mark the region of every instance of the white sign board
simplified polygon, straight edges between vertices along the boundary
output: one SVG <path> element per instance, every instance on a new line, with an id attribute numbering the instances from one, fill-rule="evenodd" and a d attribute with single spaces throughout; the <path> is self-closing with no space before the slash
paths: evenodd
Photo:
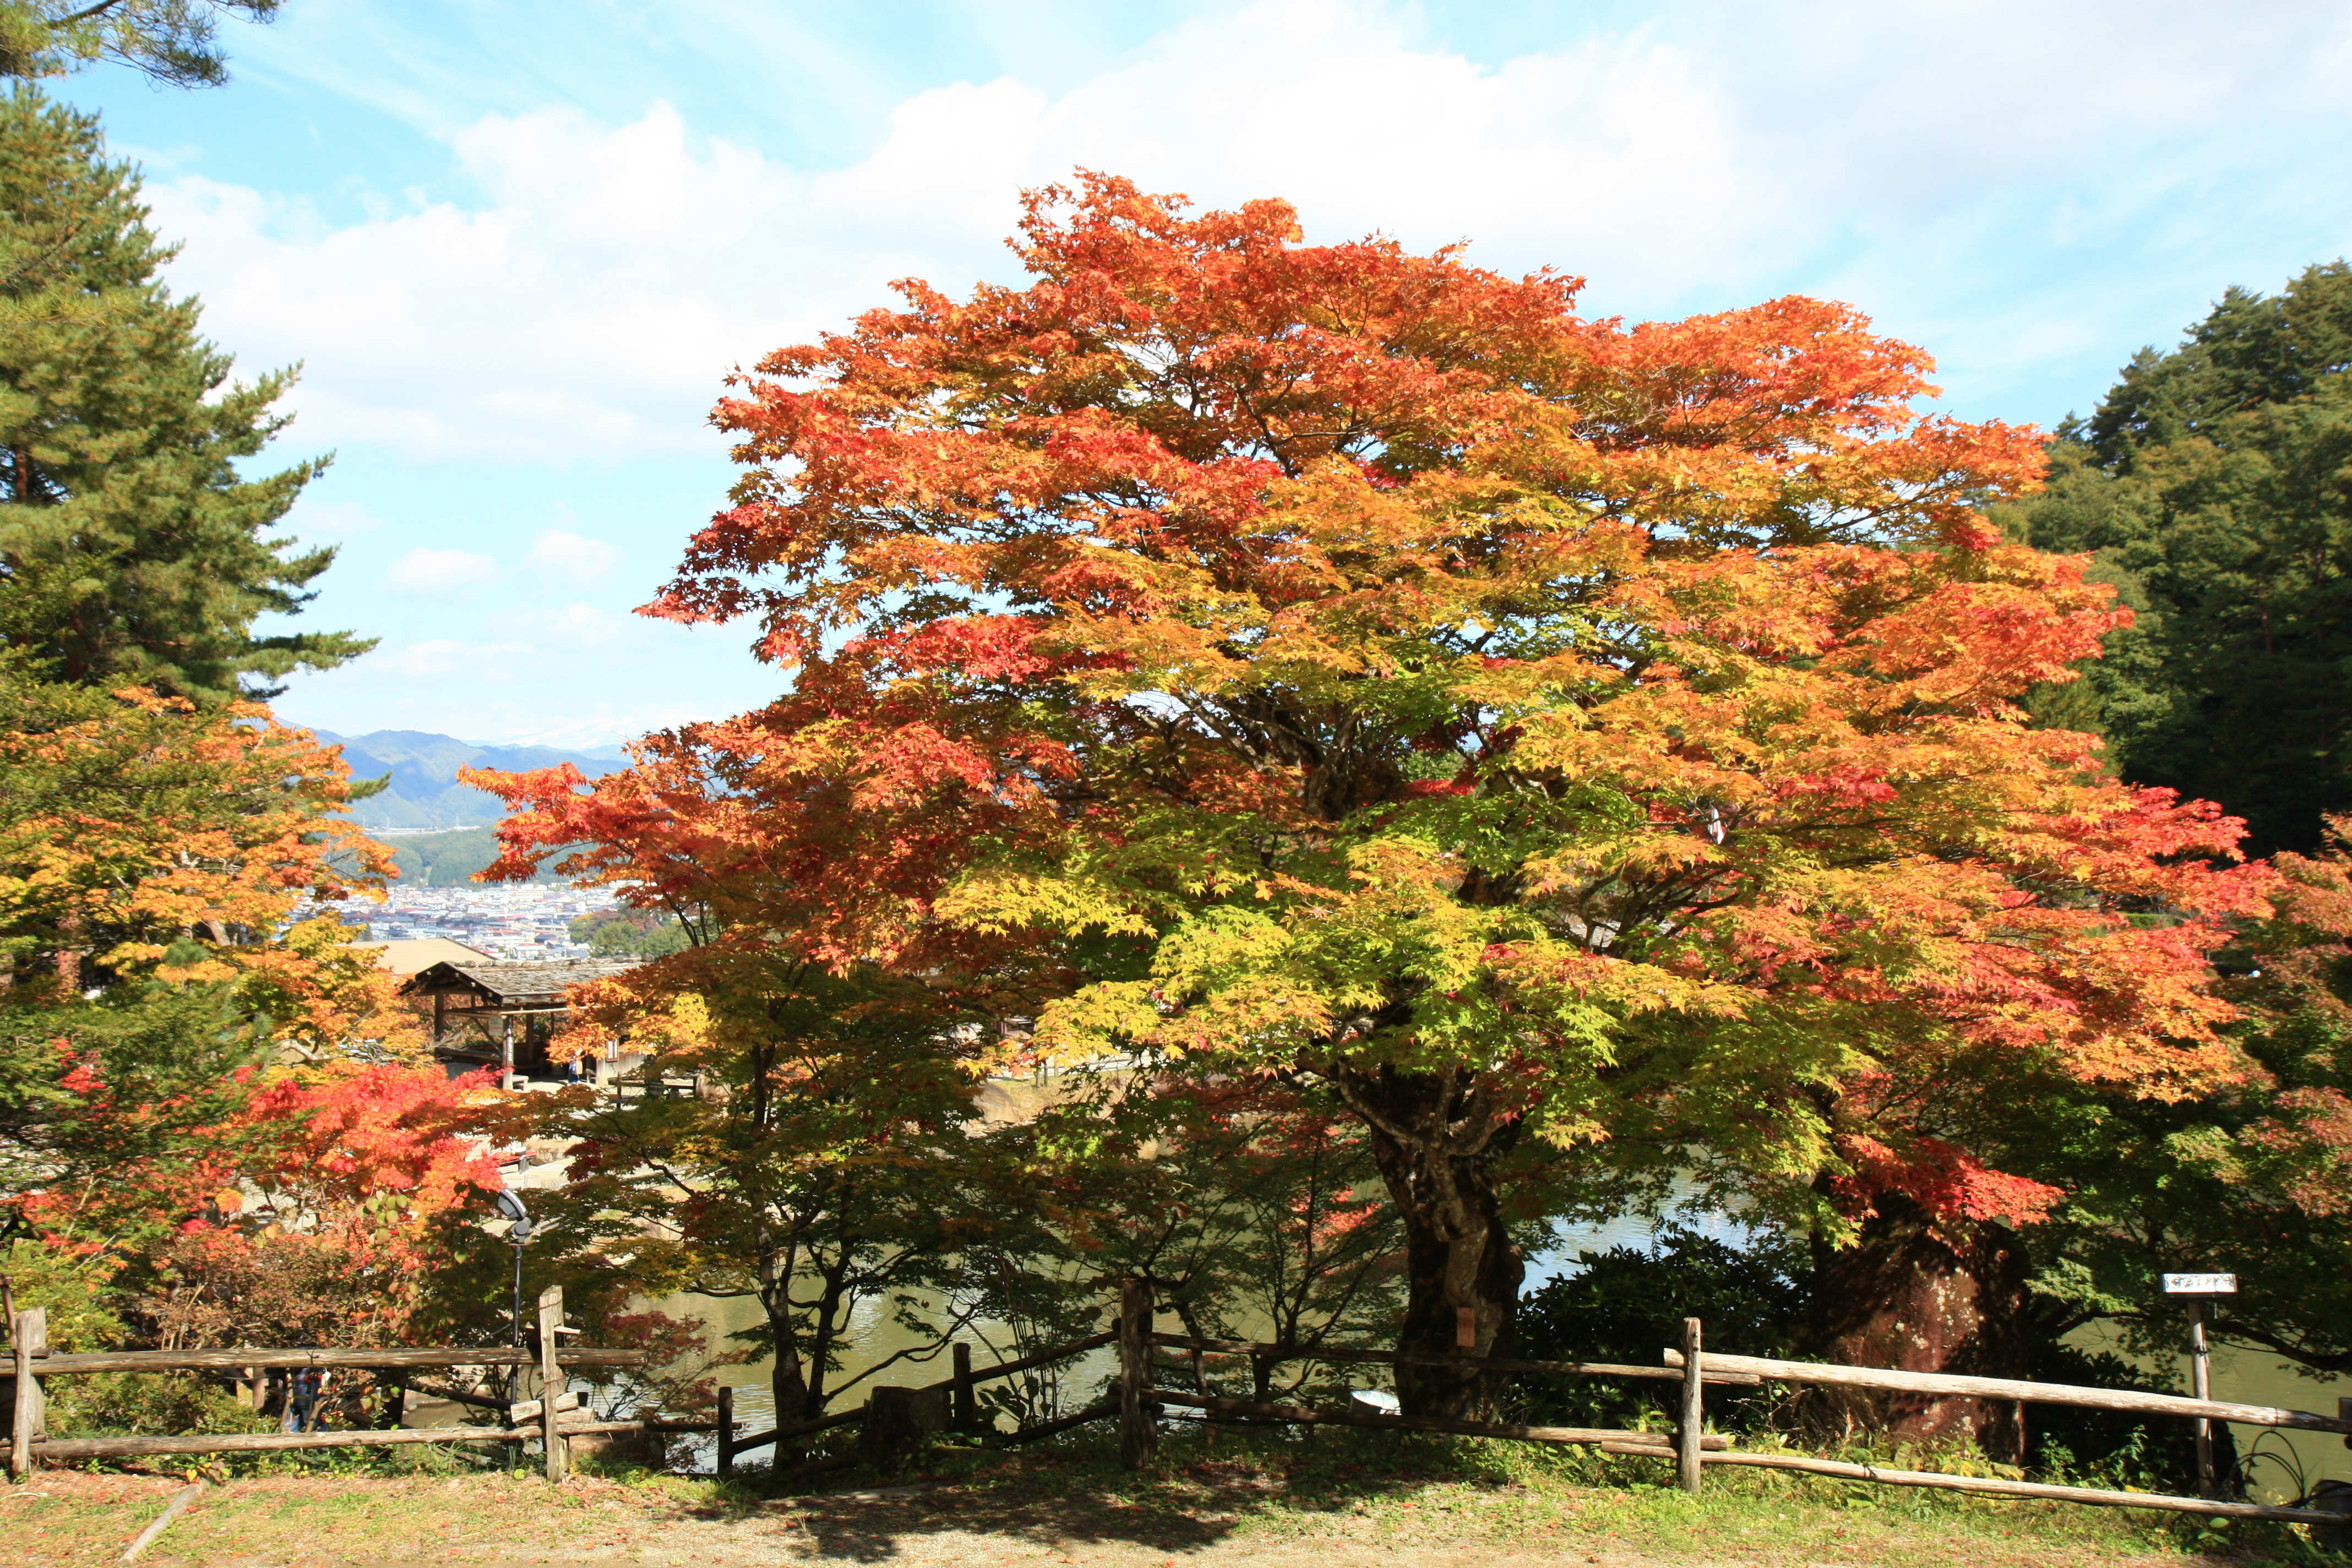
<path id="1" fill-rule="evenodd" d="M 2235 1274 L 2165 1274 L 2162 1279 L 2164 1291 L 2168 1294 L 2208 1295 L 2234 1294 L 2239 1289 Z"/>

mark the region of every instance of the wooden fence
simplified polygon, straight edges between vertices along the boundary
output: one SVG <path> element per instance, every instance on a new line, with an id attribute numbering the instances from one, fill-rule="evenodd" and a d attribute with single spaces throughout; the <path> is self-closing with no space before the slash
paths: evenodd
<path id="1" fill-rule="evenodd" d="M 1685 1319 L 1683 1348 L 1665 1351 L 1660 1365 L 1532 1361 L 1208 1339 L 1151 1331 L 1149 1289 L 1129 1280 L 1120 1317 L 1123 1386 L 1151 1391 L 1147 1397 L 1124 1402 L 1121 1457 L 1133 1468 L 1150 1459 L 1158 1424 L 1153 1405 L 1197 1408 L 1205 1417 L 1293 1424 L 1319 1424 L 1480 1436 L 1517 1441 L 1591 1446 L 1608 1453 L 1675 1459 L 1683 1489 L 1699 1491 L 1705 1467 L 1722 1465 L 1780 1469 L 1898 1486 L 1937 1488 L 1984 1494 L 2342 1527 L 2346 1515 L 2315 1510 L 1892 1468 L 1790 1453 L 1734 1450 L 1728 1438 L 1703 1431 L 1706 1386 L 1810 1384 L 1946 1397 L 1966 1396 L 2352 1435 L 2352 1400 L 2342 1401 L 2336 1416 L 2290 1409 L 2133 1391 L 1786 1361 L 1705 1352 L 1701 1321 Z M 1202 1353 L 1245 1356 L 1258 1362 L 1455 1366 L 1469 1371 L 1665 1382 L 1677 1384 L 1677 1421 L 1672 1432 L 1535 1426 L 1255 1403 L 1151 1387 L 1153 1347 L 1190 1352 L 1196 1373 Z"/>
<path id="2" fill-rule="evenodd" d="M 2340 1400 L 2336 1416 L 2287 1408 L 2142 1392 L 2002 1379 L 1784 1361 L 1701 1351 L 1697 1320 L 1688 1320 L 1683 1351 L 1665 1350 L 1661 1360 L 1686 1374 L 1694 1366 L 1751 1374 L 1764 1381 L 1847 1387 L 1940 1397 L 1969 1397 L 2183 1417 L 2204 1426 L 2214 1420 L 2276 1428 L 2352 1435 L 2352 1400 Z M 1890 1484 L 2115 1506 L 2342 1527 L 2347 1516 L 2328 1511 L 2196 1498 L 2032 1483 L 1990 1477 L 1964 1477 L 1937 1472 L 1900 1470 L 1800 1455 L 1730 1452 L 1705 1457 L 1705 1462 L 1775 1468 Z"/>
<path id="3" fill-rule="evenodd" d="M 1940 1397 L 1986 1398 L 2352 1436 L 2352 1399 L 2340 1402 L 2338 1415 L 2145 1392 L 1777 1360 L 1704 1351 L 1701 1321 L 1685 1319 L 1682 1349 L 1664 1351 L 1660 1365 L 1520 1360 L 1199 1338 L 1155 1331 L 1150 1285 L 1123 1279 L 1116 1329 L 974 1371 L 967 1344 L 953 1344 L 953 1374 L 925 1385 L 875 1387 L 863 1407 L 754 1433 L 737 1433 L 730 1389 L 722 1389 L 717 1420 L 669 1420 L 647 1410 L 628 1420 L 593 1420 L 564 1389 L 569 1369 L 643 1366 L 644 1351 L 562 1347 L 561 1289 L 541 1295 L 535 1349 L 127 1352 L 47 1355 L 42 1310 L 16 1314 L 11 1473 L 21 1477 L 38 1462 L 142 1455 L 261 1451 L 414 1443 L 542 1441 L 548 1479 L 559 1481 L 569 1468 L 569 1438 L 600 1432 L 715 1432 L 719 1473 L 729 1474 L 742 1452 L 856 1424 L 866 1428 L 860 1456 L 824 1461 L 820 1468 L 890 1460 L 947 1428 L 980 1432 L 977 1385 L 1117 1343 L 1120 1371 L 1107 1402 L 996 1438 L 1000 1446 L 1026 1442 L 1117 1415 L 1121 1462 L 1135 1469 L 1153 1458 L 1163 1408 L 1195 1408 L 1204 1419 L 1422 1431 L 1595 1447 L 1608 1453 L 1675 1460 L 1683 1488 L 1698 1492 L 1707 1465 L 1773 1468 L 1881 1484 L 2341 1527 L 2346 1516 L 2316 1510 L 1900 1469 L 1785 1452 L 1735 1450 L 1728 1436 L 1704 1432 L 1706 1388 L 1779 1383 L 1838 1386 Z M 225 1436 L 50 1438 L 44 1430 L 44 1378 L 93 1372 L 205 1370 L 251 1375 L 263 1369 L 337 1367 L 412 1371 L 460 1366 L 534 1366 L 543 1397 L 517 1403 L 446 1390 L 428 1391 L 504 1415 L 504 1426 Z M 1187 1352 L 1196 1373 L 1202 1354 L 1244 1356 L 1260 1363 L 1453 1366 L 1469 1372 L 1661 1382 L 1675 1384 L 1676 1423 L 1671 1431 L 1528 1426 L 1238 1400 L 1158 1386 L 1156 1350 Z"/>
<path id="4" fill-rule="evenodd" d="M 542 1442 L 548 1479 L 560 1480 L 568 1470 L 572 1438 L 595 1434 L 714 1430 L 714 1422 L 665 1418 L 648 1409 L 629 1419 L 597 1420 L 566 1387 L 572 1370 L 644 1366 L 646 1351 L 561 1346 L 561 1336 L 578 1331 L 562 1323 L 562 1291 L 553 1287 L 540 1297 L 535 1347 L 164 1351 L 53 1354 L 47 1349 L 45 1309 L 22 1310 L 13 1320 L 14 1395 L 8 1461 L 10 1475 L 22 1478 L 40 1463 L 142 1456 L 279 1451 L 436 1443 Z M 401 1372 L 502 1366 L 536 1368 L 541 1393 L 537 1400 L 497 1400 L 448 1389 L 429 1392 L 502 1415 L 498 1426 L 364 1429 L 289 1433 L 58 1437 L 47 1434 L 46 1382 L 53 1377 L 114 1372 L 207 1371 L 250 1378 L 268 1370 L 342 1369 Z M 405 1406 L 405 1381 L 400 1381 L 403 1394 L 388 1414 L 395 1423 Z"/>
<path id="5" fill-rule="evenodd" d="M 863 1458 L 886 1458 L 945 1427 L 979 1430 L 978 1385 L 1101 1348 L 1118 1337 L 1108 1332 L 1050 1347 L 1034 1354 L 974 1370 L 968 1344 L 952 1345 L 952 1375 L 924 1385 L 875 1388 L 866 1405 L 822 1418 L 752 1433 L 737 1432 L 732 1388 L 721 1388 L 715 1419 L 676 1419 L 645 1409 L 630 1419 L 596 1420 L 564 1386 L 571 1370 L 640 1367 L 647 1362 L 644 1350 L 564 1347 L 561 1288 L 541 1296 L 536 1347 L 149 1351 L 59 1354 L 47 1352 L 45 1310 L 21 1310 L 15 1320 L 14 1410 L 8 1461 L 11 1475 L 21 1477 L 41 1463 L 161 1455 L 268 1452 L 434 1443 L 543 1442 L 548 1479 L 559 1481 L 569 1469 L 569 1440 L 593 1434 L 649 1432 L 714 1433 L 719 1473 L 731 1473 L 737 1456 L 751 1449 L 856 1424 L 869 1428 Z M 452 1388 L 425 1387 L 419 1393 L 494 1413 L 505 1419 L 494 1426 L 358 1429 L 300 1433 L 58 1437 L 46 1432 L 46 1382 L 56 1376 L 115 1372 L 209 1372 L 250 1379 L 268 1370 L 345 1369 L 411 1373 L 463 1367 L 535 1367 L 542 1396 L 529 1400 L 503 1400 Z M 1118 1413 L 1117 1405 L 1106 1403 L 1000 1437 L 1001 1446 L 1030 1442 Z M 394 1421 L 405 1405 L 406 1380 L 389 1414 Z"/>

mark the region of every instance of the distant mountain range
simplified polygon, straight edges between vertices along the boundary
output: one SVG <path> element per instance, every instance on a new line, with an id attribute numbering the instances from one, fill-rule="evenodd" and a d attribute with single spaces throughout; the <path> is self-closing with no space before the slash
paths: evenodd
<path id="1" fill-rule="evenodd" d="M 385 791 L 353 805 L 351 816 L 362 826 L 377 829 L 436 829 L 486 826 L 500 820 L 505 809 L 497 796 L 456 782 L 459 768 L 484 767 L 510 771 L 542 769 L 569 761 L 593 778 L 625 766 L 625 755 L 617 745 L 574 751 L 535 745 L 478 746 L 442 734 L 404 731 L 382 731 L 351 737 L 317 730 L 321 740 L 340 743 L 356 781 L 392 775 Z"/>

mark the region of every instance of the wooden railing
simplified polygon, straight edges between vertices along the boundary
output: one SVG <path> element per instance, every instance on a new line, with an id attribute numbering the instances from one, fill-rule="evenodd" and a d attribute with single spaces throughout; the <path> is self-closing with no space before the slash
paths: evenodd
<path id="1" fill-rule="evenodd" d="M 2352 1419 L 2292 1409 L 2147 1392 L 1955 1374 L 1917 1373 L 1735 1355 L 1708 1352 L 1702 1358 L 1711 1375 L 1716 1369 L 1748 1374 L 1752 1380 L 1859 1387 L 1879 1391 L 2057 1405 L 2340 1434 L 2352 1434 Z M 1685 1360 L 1682 1352 L 1667 1349 L 1662 1357 L 1666 1375 L 1678 1376 Z"/>
<path id="2" fill-rule="evenodd" d="M 1686 1348 L 1664 1352 L 1664 1363 L 1686 1373 L 1696 1365 L 1752 1374 L 1764 1381 L 1848 1387 L 1941 1397 L 1972 1397 L 2182 1417 L 2200 1422 L 2218 1420 L 2276 1428 L 2352 1435 L 2352 1400 L 2341 1401 L 2337 1416 L 2285 1408 L 2127 1390 L 1799 1362 L 1700 1352 L 1696 1319 L 1686 1321 Z M 1703 1456 L 1705 1462 L 1780 1469 L 1882 1483 L 2150 1510 L 2340 1526 L 2346 1516 L 2327 1511 L 2226 1500 L 2066 1486 L 1937 1472 L 1902 1470 L 1798 1454 L 1727 1452 Z"/>
<path id="3" fill-rule="evenodd" d="M 564 1346 L 562 1291 L 554 1288 L 541 1297 L 537 1344 L 532 1347 L 157 1351 L 49 1353 L 44 1309 L 18 1312 L 15 1323 L 15 1403 L 9 1460 L 10 1473 L 21 1477 L 41 1463 L 160 1455 L 284 1451 L 433 1443 L 543 1442 L 551 1480 L 569 1470 L 569 1440 L 584 1435 L 653 1431 L 716 1434 L 719 1473 L 731 1473 L 738 1455 L 753 1448 L 849 1425 L 922 1435 L 943 1426 L 978 1427 L 977 1385 L 1102 1348 L 1117 1337 L 1108 1332 L 1046 1348 L 1033 1354 L 974 1370 L 967 1344 L 954 1344 L 951 1376 L 915 1387 L 880 1387 L 858 1409 L 744 1435 L 736 1432 L 732 1388 L 721 1388 L 716 1418 L 678 1420 L 645 1409 L 630 1419 L 595 1419 L 564 1386 L 572 1370 L 642 1367 L 648 1358 L 643 1350 Z M 500 1418 L 496 1425 L 255 1434 L 54 1436 L 46 1432 L 46 1380 L 56 1376 L 113 1372 L 207 1372 L 247 1378 L 264 1371 L 344 1369 L 417 1373 L 461 1367 L 532 1367 L 540 1371 L 541 1398 L 502 1400 L 462 1389 L 427 1386 L 415 1392 L 489 1412 Z M 1118 1413 L 1117 1405 L 1101 1404 L 998 1438 L 1003 1446 L 1031 1442 Z M 942 1420 L 909 1411 L 927 1402 L 940 1405 Z M 867 1443 L 869 1456 L 887 1444 Z"/>
<path id="4" fill-rule="evenodd" d="M 565 1387 L 573 1370 L 643 1367 L 648 1359 L 645 1350 L 563 1347 L 562 1294 L 556 1287 L 540 1297 L 536 1346 L 406 1349 L 200 1350 L 48 1353 L 45 1309 L 28 1309 L 15 1315 L 13 1329 L 13 1407 L 8 1463 L 11 1475 L 23 1477 L 40 1463 L 156 1455 L 257 1452 L 444 1443 L 543 1443 L 548 1479 L 560 1480 L 569 1468 L 571 1438 L 594 1434 L 715 1430 L 712 1421 L 667 1418 L 647 1408 L 629 1419 L 598 1419 Z M 541 1398 L 504 1401 L 449 1389 L 430 1392 L 502 1416 L 499 1426 L 367 1429 L 261 1434 L 145 1435 L 94 1437 L 51 1436 L 47 1431 L 46 1381 L 51 1377 L 112 1372 L 215 1372 L 249 1377 L 266 1370 L 339 1369 L 409 1372 L 460 1367 L 532 1367 L 538 1370 Z"/>
<path id="5" fill-rule="evenodd" d="M 2352 1399 L 2336 1415 L 2137 1391 L 1777 1360 L 1703 1351 L 1701 1321 L 1685 1319 L 1683 1348 L 1664 1351 L 1660 1365 L 1521 1360 L 1202 1338 L 1154 1331 L 1152 1294 L 1146 1281 L 1123 1279 L 1117 1329 L 974 1371 L 967 1345 L 954 1344 L 954 1373 L 924 1385 L 876 1387 L 860 1408 L 749 1434 L 737 1434 L 730 1389 L 722 1389 L 717 1420 L 670 1419 L 644 1409 L 633 1419 L 594 1420 L 564 1388 L 569 1370 L 644 1366 L 644 1351 L 561 1346 L 562 1290 L 541 1295 L 535 1348 L 126 1352 L 48 1355 L 41 1309 L 16 1314 L 11 1473 L 21 1476 L 39 1462 L 143 1455 L 265 1451 L 417 1443 L 542 1441 L 548 1479 L 560 1480 L 569 1467 L 569 1438 L 600 1432 L 715 1432 L 720 1475 L 745 1451 L 858 1423 L 867 1429 L 862 1458 L 871 1462 L 947 1427 L 980 1431 L 976 1386 L 1116 1343 L 1120 1369 L 1109 1401 L 996 1438 L 1000 1446 L 1027 1442 L 1117 1415 L 1122 1463 L 1134 1469 L 1151 1460 L 1164 1407 L 1198 1409 L 1204 1419 L 1419 1431 L 1594 1447 L 1607 1453 L 1675 1460 L 1681 1486 L 1696 1493 L 1707 1465 L 1762 1468 L 1899 1486 L 2311 1524 L 2341 1525 L 2345 1516 L 2315 1510 L 1894 1468 L 1795 1453 L 1734 1449 L 1728 1437 L 1704 1432 L 1706 1388 L 1802 1383 L 1942 1397 L 1984 1398 L 2352 1435 Z M 52 1438 L 45 1433 L 44 1378 L 95 1372 L 334 1368 L 416 1371 L 461 1366 L 536 1366 L 542 1397 L 511 1402 L 449 1389 L 427 1391 L 503 1416 L 499 1426 L 247 1435 Z M 1156 1386 L 1155 1350 L 1248 1357 L 1257 1362 L 1448 1366 L 1476 1373 L 1526 1373 L 1675 1384 L 1677 1420 L 1671 1430 L 1542 1426 L 1246 1401 Z M 829 1469 L 859 1461 L 846 1458 L 822 1462 Z"/>
<path id="6" fill-rule="evenodd" d="M 1675 1459 L 1683 1488 L 1699 1491 L 1705 1467 L 1724 1465 L 1779 1469 L 1886 1484 L 2119 1507 L 2339 1526 L 2346 1516 L 2316 1510 L 1895 1468 L 1790 1453 L 1735 1450 L 1727 1437 L 1704 1432 L 1704 1395 L 1706 1386 L 1813 1384 L 1946 1397 L 1959 1396 L 2065 1405 L 2315 1432 L 2352 1434 L 2352 1400 L 2343 1401 L 2337 1415 L 2126 1390 L 1796 1362 L 1705 1352 L 1700 1320 L 1685 1320 L 1684 1348 L 1665 1351 L 1659 1365 L 1519 1360 L 1211 1339 L 1151 1331 L 1149 1288 L 1127 1280 L 1119 1327 L 1124 1385 L 1150 1392 L 1123 1411 L 1122 1458 L 1132 1468 L 1149 1460 L 1156 1441 L 1157 1406 L 1200 1409 L 1204 1418 L 1450 1433 L 1538 1443 L 1586 1445 L 1613 1454 Z M 1537 1426 L 1242 1401 L 1152 1387 L 1152 1349 L 1165 1347 L 1200 1354 L 1245 1355 L 1255 1362 L 1441 1365 L 1474 1372 L 1671 1382 L 1678 1386 L 1677 1422 L 1670 1432 Z"/>

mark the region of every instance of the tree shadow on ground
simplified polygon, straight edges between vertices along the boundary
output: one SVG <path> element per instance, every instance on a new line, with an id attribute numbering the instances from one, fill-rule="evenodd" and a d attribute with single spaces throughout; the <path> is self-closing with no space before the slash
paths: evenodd
<path id="1" fill-rule="evenodd" d="M 985 1536 L 1040 1548 L 1126 1546 L 1182 1557 L 1213 1548 L 1254 1517 L 1280 1512 L 1294 1521 L 1326 1513 L 1336 1529 L 1346 1529 L 1353 1504 L 1384 1497 L 1407 1496 L 1433 1482 L 1508 1484 L 1507 1477 L 1462 1464 L 1459 1449 L 1423 1454 L 1408 1444 L 1370 1443 L 1345 1452 L 1297 1444 L 1208 1444 L 1181 1438 L 1163 1444 L 1160 1463 L 1150 1473 L 1121 1471 L 1104 1443 L 1089 1442 L 1018 1455 L 950 1455 L 926 1477 L 847 1480 L 832 1491 L 796 1490 L 791 1479 L 750 1473 L 733 1499 L 692 1512 L 701 1518 L 769 1519 L 827 1559 L 879 1563 L 900 1556 L 908 1542 L 952 1532 Z"/>

